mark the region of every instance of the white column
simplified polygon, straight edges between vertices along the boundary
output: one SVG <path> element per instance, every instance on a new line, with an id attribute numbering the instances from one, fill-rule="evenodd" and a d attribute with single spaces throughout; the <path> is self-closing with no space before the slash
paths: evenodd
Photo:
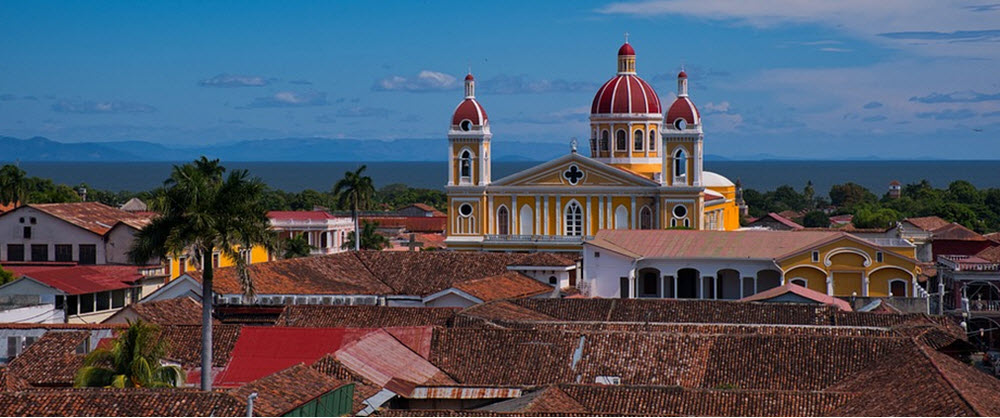
<path id="1" fill-rule="evenodd" d="M 629 224 L 630 229 L 638 229 L 636 215 L 637 211 L 636 206 L 636 197 L 632 195 L 631 200 L 631 214 Z"/>
<path id="2" fill-rule="evenodd" d="M 586 235 L 593 235 L 592 221 L 590 218 L 592 215 L 592 202 L 591 204 L 592 196 L 587 194 L 586 199 L 586 210 L 585 215 L 583 219 L 586 224 Z"/>
<path id="3" fill-rule="evenodd" d="M 484 182 L 485 177 L 484 150 L 483 144 L 481 141 L 478 148 L 479 152 L 477 160 L 478 160 L 479 176 L 477 184 L 480 185 L 485 185 L 485 180 Z"/>
<path id="4" fill-rule="evenodd" d="M 542 219 L 544 224 L 543 227 L 543 231 L 542 235 L 549 235 L 549 225 L 550 221 L 548 216 L 549 214 L 549 195 L 545 195 L 543 198 L 543 205 L 544 215 Z"/>
<path id="5" fill-rule="evenodd" d="M 828 273 L 827 280 L 826 278 L 827 289 L 827 293 L 829 296 L 833 296 L 834 292 L 834 288 L 833 279 L 832 273 Z"/>
<path id="6" fill-rule="evenodd" d="M 704 277 L 699 275 L 698 278 L 698 299 L 704 299 Z"/>
<path id="7" fill-rule="evenodd" d="M 675 271 L 675 275 L 673 277 L 673 298 L 675 299 L 679 298 L 678 295 L 678 276 L 676 272 Z"/>
<path id="8" fill-rule="evenodd" d="M 860 273 L 862 274 L 862 296 L 866 297 L 869 295 L 870 281 L 867 272 L 862 271 L 864 272 Z"/>
<path id="9" fill-rule="evenodd" d="M 535 220 L 534 218 L 533 234 L 538 235 L 542 235 L 540 224 L 541 226 L 540 219 L 541 213 L 540 196 L 536 195 L 535 197 L 534 210 L 534 214 Z"/>
<path id="10" fill-rule="evenodd" d="M 753 279 L 753 290 L 754 294 L 755 294 L 759 293 L 758 282 L 758 280 L 756 276 L 754 276 Z"/>
<path id="11" fill-rule="evenodd" d="M 606 196 L 607 209 L 606 224 L 607 229 L 614 229 L 613 201 L 612 196 Z"/>
<path id="12" fill-rule="evenodd" d="M 484 216 L 484 233 L 486 234 L 495 233 L 494 229 L 495 223 L 494 198 L 492 194 L 488 196 L 488 210 L 489 212 L 485 218 Z"/>
<path id="13" fill-rule="evenodd" d="M 561 202 L 561 195 L 557 195 L 555 205 L 555 227 L 555 231 L 554 235 L 562 235 L 565 233 L 562 229 L 562 222 L 563 216 Z"/>
<path id="14" fill-rule="evenodd" d="M 519 234 L 520 228 L 519 222 L 520 220 L 518 215 L 517 194 L 511 196 L 511 205 L 510 218 L 508 223 L 509 227 L 509 232 L 511 235 L 515 235 Z"/>
<path id="15" fill-rule="evenodd" d="M 605 218 L 604 211 L 605 213 L 604 204 L 604 196 L 599 196 L 598 199 L 598 229 L 607 229 L 605 225 Z"/>
<path id="16" fill-rule="evenodd" d="M 718 299 L 719 290 L 721 283 L 720 277 L 718 277 L 718 273 L 717 275 L 714 279 L 713 292 L 713 299 Z"/>
<path id="17" fill-rule="evenodd" d="M 448 184 L 455 185 L 454 177 L 455 161 L 453 150 L 453 145 L 449 140 L 448 153 L 448 157 L 447 161 L 449 162 L 449 171 Z"/>

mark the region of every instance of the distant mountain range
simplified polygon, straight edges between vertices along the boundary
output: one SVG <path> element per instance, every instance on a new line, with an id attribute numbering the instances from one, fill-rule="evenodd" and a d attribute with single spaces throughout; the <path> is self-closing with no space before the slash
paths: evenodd
<path id="1" fill-rule="evenodd" d="M 173 146 L 143 141 L 86 142 L 72 143 L 60 142 L 41 137 L 23 139 L 0 136 L 0 161 L 51 162 L 130 162 L 153 161 L 188 161 L 204 156 L 229 161 L 315 161 L 319 162 L 390 161 L 444 161 L 446 157 L 446 142 L 445 138 L 433 139 L 364 140 L 354 139 L 306 138 L 290 138 L 247 140 L 229 143 L 198 146 Z M 533 142 L 504 142 L 494 142 L 494 161 L 546 161 L 568 153 L 569 144 Z M 777 156 L 770 154 L 755 154 L 737 159 L 751 161 L 774 160 L 799 160 L 799 158 Z M 710 161 L 738 160 L 709 154 L 704 159 Z M 860 160 L 878 159 L 873 157 Z"/>

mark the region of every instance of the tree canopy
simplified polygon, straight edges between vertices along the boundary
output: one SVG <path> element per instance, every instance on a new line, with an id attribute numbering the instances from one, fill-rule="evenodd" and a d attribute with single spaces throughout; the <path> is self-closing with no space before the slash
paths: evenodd
<path id="1" fill-rule="evenodd" d="M 77 373 L 74 383 L 74 387 L 102 387 L 125 388 L 143 387 L 152 388 L 181 386 L 185 381 L 185 373 L 180 367 L 164 365 L 161 361 L 167 352 L 166 340 L 159 340 L 159 328 L 155 325 L 138 320 L 129 324 L 128 328 L 113 341 L 111 348 L 97 348 L 84 358 L 84 365 Z"/>

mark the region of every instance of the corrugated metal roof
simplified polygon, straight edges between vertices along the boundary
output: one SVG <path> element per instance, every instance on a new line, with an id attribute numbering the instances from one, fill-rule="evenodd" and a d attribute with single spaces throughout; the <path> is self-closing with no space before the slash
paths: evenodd
<path id="1" fill-rule="evenodd" d="M 707 258 L 774 259 L 834 238 L 845 233 L 818 231 L 707 231 L 683 230 L 602 230 L 587 244 L 602 247 L 634 257 L 655 258 Z"/>

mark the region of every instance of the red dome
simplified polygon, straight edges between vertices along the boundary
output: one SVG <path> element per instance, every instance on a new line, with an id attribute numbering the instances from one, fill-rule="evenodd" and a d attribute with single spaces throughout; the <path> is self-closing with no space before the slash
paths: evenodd
<path id="1" fill-rule="evenodd" d="M 467 98 L 458 105 L 454 112 L 452 120 L 452 125 L 459 125 L 462 121 L 467 119 L 474 125 L 485 125 L 488 120 L 488 117 L 485 111 L 479 103 L 474 98 Z"/>
<path id="2" fill-rule="evenodd" d="M 700 115 L 694 104 L 686 97 L 678 97 L 668 110 L 665 123 L 674 124 L 677 119 L 684 119 L 687 124 L 700 124 Z"/>
<path id="3" fill-rule="evenodd" d="M 628 74 L 620 74 L 606 82 L 599 90 L 593 100 L 591 114 L 598 114 L 657 113 L 661 113 L 661 106 L 658 96 L 651 86 L 636 75 Z"/>
<path id="4" fill-rule="evenodd" d="M 474 79 L 473 75 L 470 72 L 465 78 L 466 81 L 473 81 Z"/>
<path id="5" fill-rule="evenodd" d="M 678 78 L 686 78 L 688 77 L 685 71 L 682 70 L 678 75 Z"/>
<path id="6" fill-rule="evenodd" d="M 620 56 L 627 55 L 636 55 L 634 50 L 632 46 L 628 43 L 624 43 L 620 48 L 618 52 L 619 57 Z"/>

